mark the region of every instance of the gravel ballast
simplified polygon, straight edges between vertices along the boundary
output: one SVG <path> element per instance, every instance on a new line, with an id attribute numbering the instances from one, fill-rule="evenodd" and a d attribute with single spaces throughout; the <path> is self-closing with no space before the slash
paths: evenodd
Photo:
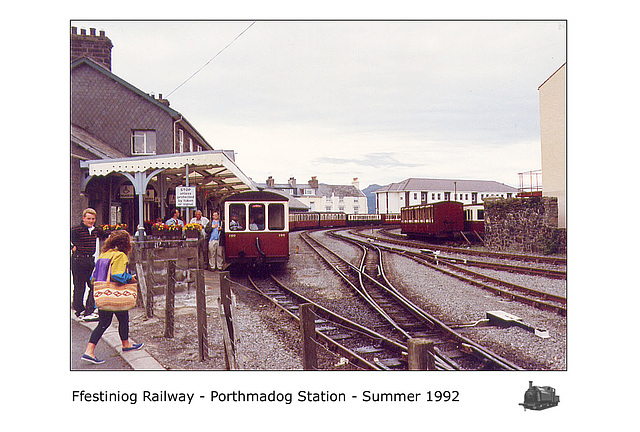
<path id="1" fill-rule="evenodd" d="M 531 370 L 566 370 L 566 318 L 555 314 L 503 299 L 403 257 L 385 253 L 387 275 L 404 295 L 440 320 L 452 324 L 470 323 L 486 318 L 486 311 L 501 310 L 520 317 L 524 323 L 549 331 L 550 338 L 543 339 L 522 328 L 471 327 L 460 331 L 465 336 L 483 345 L 523 368 Z M 156 297 L 156 317 L 147 320 L 142 309 L 131 311 L 131 333 L 134 340 L 144 342 L 146 350 L 168 370 L 225 370 L 222 332 L 218 313 L 216 283 L 219 273 L 207 272 L 207 304 L 209 359 L 203 362 L 199 360 L 194 292 L 176 292 L 176 313 L 174 338 L 164 338 L 163 296 Z M 235 299 L 234 320 L 239 337 L 238 358 L 244 370 L 302 370 L 301 339 L 298 323 L 257 294 L 233 282 L 231 286 Z M 338 276 L 332 272 L 300 237 L 300 233 L 290 233 L 290 259 L 286 266 L 278 272 L 278 279 L 301 294 L 329 309 L 366 326 L 378 325 L 381 321 Z M 491 272 L 496 276 L 524 286 L 548 288 L 553 291 L 566 292 L 566 281 L 556 280 L 498 272 Z M 341 254 L 353 264 L 358 265 L 361 253 L 359 248 L 329 237 L 323 231 L 311 234 L 318 240 Z M 320 368 L 333 370 L 342 368 L 340 359 L 329 353 L 320 352 Z"/>

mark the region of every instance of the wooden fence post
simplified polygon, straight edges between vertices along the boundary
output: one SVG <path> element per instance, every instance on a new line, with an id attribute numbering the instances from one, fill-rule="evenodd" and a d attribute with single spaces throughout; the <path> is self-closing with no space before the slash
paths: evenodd
<path id="1" fill-rule="evenodd" d="M 223 338 L 225 357 L 225 362 L 227 370 L 233 370 L 238 369 L 239 366 L 236 360 L 236 346 L 235 331 L 233 323 L 232 308 L 232 300 L 229 276 L 231 274 L 227 271 L 219 273 L 220 295 L 220 317 L 223 334 Z"/>
<path id="2" fill-rule="evenodd" d="M 176 260 L 167 260 L 167 287 L 166 296 L 165 319 L 165 338 L 171 338 L 174 336 L 174 317 L 175 295 L 175 280 Z"/>
<path id="3" fill-rule="evenodd" d="M 206 306 L 206 296 L 205 291 L 204 270 L 198 269 L 196 272 L 196 300 L 197 314 L 198 336 L 200 361 L 204 361 L 208 359 L 207 325 Z"/>
<path id="4" fill-rule="evenodd" d="M 140 262 L 136 262 L 135 266 L 136 268 L 136 276 L 138 283 L 138 298 L 136 303 L 136 307 L 140 305 L 144 306 L 149 302 L 146 298 L 148 291 L 146 287 L 146 277 L 145 279 L 143 264 Z"/>
<path id="5" fill-rule="evenodd" d="M 415 339 L 413 338 L 408 340 L 408 370 L 435 370 L 434 342 L 423 339 Z"/>
<path id="6" fill-rule="evenodd" d="M 316 331 L 315 326 L 315 314 L 313 310 L 313 306 L 308 303 L 300 305 L 299 311 L 300 315 L 300 321 L 303 343 L 303 366 L 304 370 L 317 370 L 317 361 L 316 340 L 315 335 Z"/>
<path id="7" fill-rule="evenodd" d="M 150 276 L 148 281 L 145 277 L 146 293 L 146 317 L 149 318 L 153 317 L 154 294 L 154 290 L 153 267 L 154 261 L 153 257 L 154 255 L 152 249 L 148 248 L 145 251 L 148 272 L 146 273 Z"/>

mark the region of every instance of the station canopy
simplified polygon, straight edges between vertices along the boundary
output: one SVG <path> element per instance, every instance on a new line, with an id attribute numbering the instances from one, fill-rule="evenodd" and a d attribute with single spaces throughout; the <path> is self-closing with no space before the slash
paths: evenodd
<path id="1" fill-rule="evenodd" d="M 168 185 L 175 186 L 196 186 L 201 190 L 206 190 L 224 196 L 238 192 L 258 190 L 257 185 L 240 170 L 224 149 L 208 151 L 162 155 L 142 156 L 113 159 L 104 159 L 85 161 L 81 162 L 81 167 L 88 169 L 88 176 L 104 176 L 114 173 L 120 173 L 128 177 L 143 174 L 147 178 L 147 182 L 157 175 L 162 174 Z"/>

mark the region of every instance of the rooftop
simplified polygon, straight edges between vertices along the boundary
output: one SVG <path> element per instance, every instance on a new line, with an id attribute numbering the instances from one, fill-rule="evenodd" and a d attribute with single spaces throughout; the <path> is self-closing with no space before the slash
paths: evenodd
<path id="1" fill-rule="evenodd" d="M 444 179 L 409 178 L 400 182 L 387 185 L 376 190 L 375 193 L 386 192 L 415 191 L 447 191 L 456 189 L 460 191 L 485 192 L 512 192 L 517 193 L 518 189 L 496 181 L 480 180 Z"/>

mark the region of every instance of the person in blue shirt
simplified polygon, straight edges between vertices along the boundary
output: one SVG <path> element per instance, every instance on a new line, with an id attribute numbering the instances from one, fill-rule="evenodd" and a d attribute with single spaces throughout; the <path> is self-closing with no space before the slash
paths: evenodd
<path id="1" fill-rule="evenodd" d="M 209 266 L 212 271 L 223 270 L 223 248 L 221 244 L 222 230 L 223 229 L 218 212 L 213 212 L 212 218 L 207 227 L 206 232 L 210 235 L 208 244 L 209 252 Z"/>
<path id="2" fill-rule="evenodd" d="M 180 214 L 178 210 L 174 209 L 172 213 L 172 217 L 168 219 L 165 223 L 167 225 L 177 225 L 182 227 L 184 226 L 184 222 L 179 218 Z"/>

